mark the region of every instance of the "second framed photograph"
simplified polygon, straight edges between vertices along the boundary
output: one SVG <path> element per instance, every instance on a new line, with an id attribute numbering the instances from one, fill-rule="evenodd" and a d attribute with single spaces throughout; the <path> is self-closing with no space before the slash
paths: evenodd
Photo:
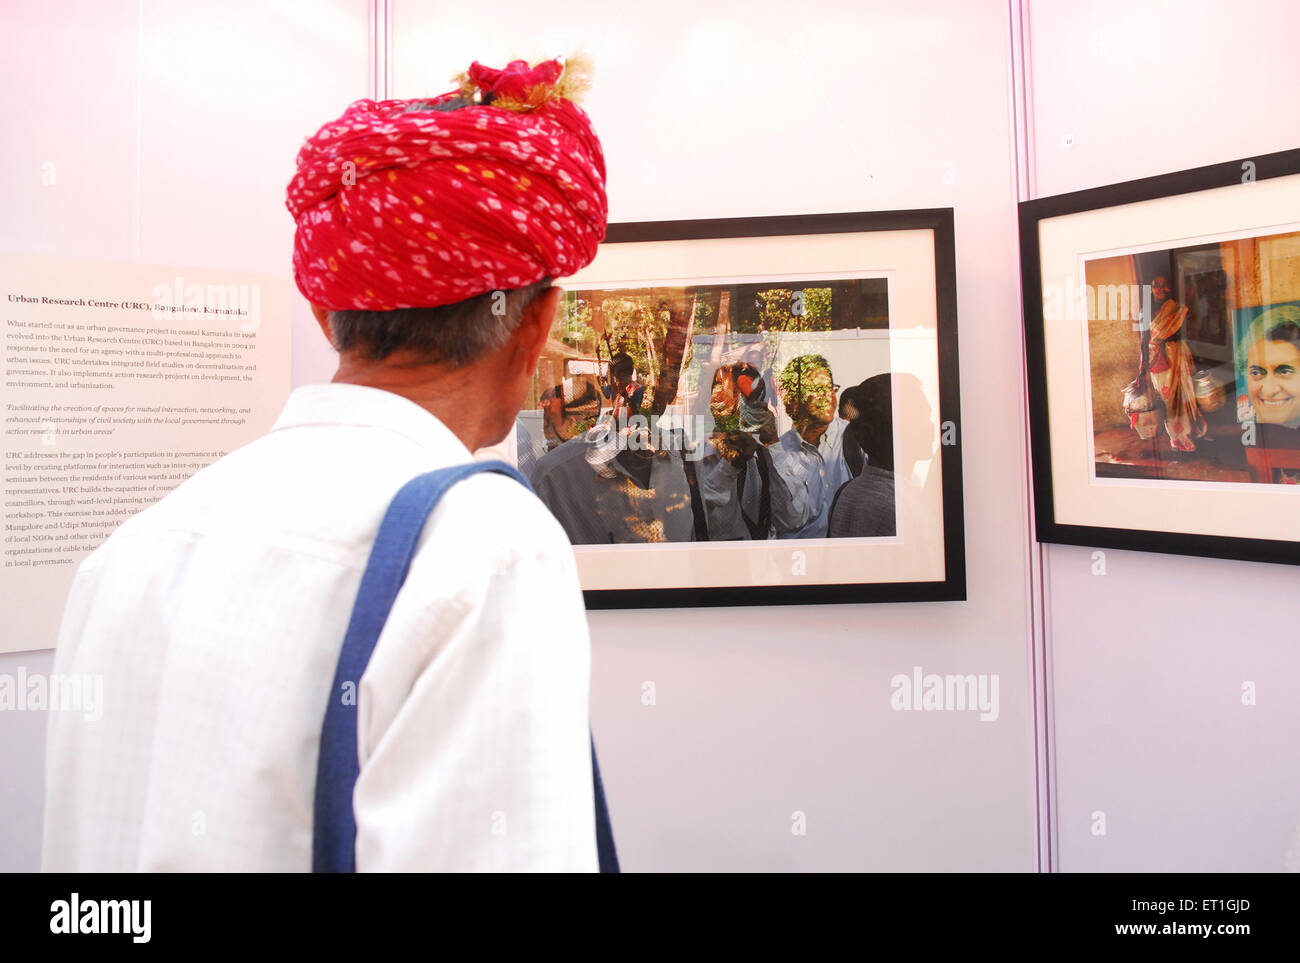
<path id="1" fill-rule="evenodd" d="M 1020 217 L 1037 529 L 1041 541 L 1300 564 L 1300 149 L 1023 203 Z"/>
<path id="2" fill-rule="evenodd" d="M 590 608 L 965 599 L 965 586 L 952 211 L 942 210 L 612 224 L 595 262 L 563 284 L 565 295 L 515 432 L 494 452 L 518 464 L 572 541 Z"/>

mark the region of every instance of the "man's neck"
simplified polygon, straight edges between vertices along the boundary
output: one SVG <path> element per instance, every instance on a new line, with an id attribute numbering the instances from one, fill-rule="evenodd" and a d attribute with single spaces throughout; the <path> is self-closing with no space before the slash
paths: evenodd
<path id="1" fill-rule="evenodd" d="M 410 400 L 435 416 L 471 451 L 500 442 L 501 411 L 491 402 L 499 398 L 492 383 L 492 373 L 477 363 L 454 368 L 442 363 L 420 363 L 402 360 L 397 354 L 378 362 L 347 354 L 340 357 L 339 367 L 331 382 L 365 386 L 387 391 Z"/>
<path id="2" fill-rule="evenodd" d="M 796 429 L 801 438 L 807 443 L 815 447 L 817 446 L 820 440 L 829 428 L 830 423 L 812 422 L 801 422 Z"/>

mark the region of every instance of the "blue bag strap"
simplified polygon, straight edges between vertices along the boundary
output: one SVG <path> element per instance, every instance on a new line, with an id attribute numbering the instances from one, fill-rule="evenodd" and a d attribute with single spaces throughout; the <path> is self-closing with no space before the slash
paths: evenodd
<path id="1" fill-rule="evenodd" d="M 591 750 L 598 863 L 598 872 L 603 873 L 619 873 L 620 869 L 612 831 L 612 827 L 597 759 L 593 735 L 591 741 Z"/>
<path id="2" fill-rule="evenodd" d="M 482 461 L 432 471 L 409 481 L 394 497 L 382 521 L 363 576 L 340 654 L 322 727 L 315 789 L 312 866 L 313 872 L 355 872 L 355 822 L 353 792 L 360 772 L 357 751 L 357 689 L 398 593 L 408 573 L 426 520 L 450 486 L 479 472 L 494 472 L 512 477 L 531 491 L 528 481 L 513 467 L 501 461 Z M 600 872 L 618 872 L 618 862 L 593 740 L 592 758 L 597 844 Z M 349 701 L 340 697 L 349 683 L 354 697 Z"/>

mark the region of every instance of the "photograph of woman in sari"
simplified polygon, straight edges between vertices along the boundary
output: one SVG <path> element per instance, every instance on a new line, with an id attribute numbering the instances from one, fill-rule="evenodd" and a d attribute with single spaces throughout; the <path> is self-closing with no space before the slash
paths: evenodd
<path id="1" fill-rule="evenodd" d="M 1205 436 L 1208 427 L 1197 401 L 1193 381 L 1193 358 L 1183 333 L 1190 310 L 1172 297 L 1169 278 L 1161 273 L 1153 278 L 1151 284 L 1151 299 L 1154 315 L 1145 334 L 1141 366 L 1164 407 L 1164 423 L 1170 446 L 1179 451 L 1196 451 L 1196 440 Z"/>

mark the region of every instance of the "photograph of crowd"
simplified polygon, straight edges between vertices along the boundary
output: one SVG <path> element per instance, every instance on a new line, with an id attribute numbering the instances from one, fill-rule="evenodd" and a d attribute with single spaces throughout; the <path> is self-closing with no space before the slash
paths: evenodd
<path id="1" fill-rule="evenodd" d="M 898 387 L 890 365 L 888 278 L 871 277 L 842 280 L 771 280 L 686 286 L 568 290 L 538 367 L 531 395 L 516 423 L 514 443 L 518 465 L 576 545 L 835 538 L 893 538 L 897 532 L 893 400 Z"/>

